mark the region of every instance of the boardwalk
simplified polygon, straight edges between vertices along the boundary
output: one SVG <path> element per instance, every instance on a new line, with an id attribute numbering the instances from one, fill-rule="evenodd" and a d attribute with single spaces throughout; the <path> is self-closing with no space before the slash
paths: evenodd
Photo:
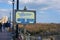
<path id="1" fill-rule="evenodd" d="M 12 39 L 11 33 L 7 32 L 0 32 L 0 40 L 11 40 L 11 37 Z"/>

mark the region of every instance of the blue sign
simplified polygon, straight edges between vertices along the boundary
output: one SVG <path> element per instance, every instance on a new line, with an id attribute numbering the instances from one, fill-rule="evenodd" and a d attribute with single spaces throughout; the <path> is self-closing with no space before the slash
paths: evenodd
<path id="1" fill-rule="evenodd" d="M 36 21 L 35 16 L 35 12 L 31 11 L 17 11 L 16 14 L 16 23 L 27 24 L 35 23 Z"/>

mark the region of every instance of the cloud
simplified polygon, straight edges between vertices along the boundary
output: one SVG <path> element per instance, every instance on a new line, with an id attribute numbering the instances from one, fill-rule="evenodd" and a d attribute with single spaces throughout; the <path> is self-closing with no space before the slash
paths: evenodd
<path id="1" fill-rule="evenodd" d="M 46 0 L 18 0 L 22 3 L 42 3 L 48 1 Z M 5 2 L 11 1 L 13 0 L 0 0 L 0 1 Z M 16 1 L 17 0 L 15 0 L 15 1 Z"/>
<path id="2" fill-rule="evenodd" d="M 60 0 L 19 0 L 20 4 L 22 3 L 23 4 L 33 4 L 33 3 L 41 5 L 39 4 L 46 4 L 53 7 L 54 8 L 60 8 Z M 0 2 L 4 2 L 10 4 L 12 3 L 12 0 L 0 0 Z M 16 0 L 15 0 L 15 4 L 16 4 Z"/>
<path id="3" fill-rule="evenodd" d="M 13 2 L 12 1 L 8 1 L 8 4 L 12 5 Z"/>
<path id="4" fill-rule="evenodd" d="M 2 15 L 9 13 L 11 11 L 8 9 L 0 9 L 0 14 L 4 14 Z"/>
<path id="5" fill-rule="evenodd" d="M 48 1 L 44 4 L 46 4 L 49 6 L 42 8 L 42 10 L 46 10 L 50 9 L 59 10 L 60 8 L 60 0 L 49 0 L 51 1 Z"/>
<path id="6" fill-rule="evenodd" d="M 49 6 L 50 6 L 56 9 L 60 9 L 60 0 L 51 0 L 50 4 L 49 2 Z"/>
<path id="7" fill-rule="evenodd" d="M 10 13 L 9 15 L 10 11 L 9 9 L 0 9 L 0 19 L 4 16 L 8 16 L 9 17 Z"/>
<path id="8" fill-rule="evenodd" d="M 23 1 L 25 0 L 20 0 L 20 3 L 37 3 L 41 4 L 42 3 L 46 3 L 48 1 L 46 0 L 27 0 Z"/>
<path id="9" fill-rule="evenodd" d="M 0 11 L 4 11 L 2 12 L 9 11 L 6 9 L 0 9 Z"/>
<path id="10" fill-rule="evenodd" d="M 12 4 L 12 2 L 11 4 L 12 0 L 0 0 L 0 3 L 6 3 L 10 5 Z"/>
<path id="11" fill-rule="evenodd" d="M 45 8 L 45 6 L 41 8 L 39 6 L 39 10 L 45 10 L 52 9 L 56 10 L 60 9 L 60 0 L 27 0 L 23 1 L 25 0 L 20 0 L 20 5 L 21 3 L 26 4 L 32 4 L 30 5 L 34 4 L 38 5 L 36 6 L 43 4 L 47 5 L 46 6 Z"/>
<path id="12" fill-rule="evenodd" d="M 47 10 L 53 7 L 43 7 L 45 8 L 40 8 L 41 11 Z"/>

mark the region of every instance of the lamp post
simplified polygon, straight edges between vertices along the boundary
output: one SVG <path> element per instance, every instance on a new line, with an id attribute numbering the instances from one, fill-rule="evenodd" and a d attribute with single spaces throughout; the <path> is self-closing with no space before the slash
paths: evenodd
<path id="1" fill-rule="evenodd" d="M 17 0 L 17 7 L 16 5 L 18 11 L 19 9 L 19 0 Z"/>
<path id="2" fill-rule="evenodd" d="M 13 18 L 13 23 L 14 21 L 14 0 L 12 2 L 12 7 L 13 5 L 12 10 L 13 10 L 12 12 L 13 16 L 12 14 Z"/>
<path id="3" fill-rule="evenodd" d="M 18 38 L 18 24 L 16 24 L 16 38 Z M 17 0 L 16 10 L 19 10 L 19 0 Z"/>
<path id="4" fill-rule="evenodd" d="M 13 18 L 12 23 L 13 21 L 12 25 L 13 23 L 12 27 L 12 31 L 14 31 L 14 0 L 12 2 L 12 20 Z"/>

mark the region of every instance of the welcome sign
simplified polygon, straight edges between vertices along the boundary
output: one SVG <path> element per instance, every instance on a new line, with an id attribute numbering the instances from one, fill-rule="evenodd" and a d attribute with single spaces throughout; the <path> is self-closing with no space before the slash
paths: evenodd
<path id="1" fill-rule="evenodd" d="M 33 11 L 16 11 L 16 16 L 15 14 L 16 19 L 16 23 L 26 24 L 35 23 L 35 19 L 36 21 L 35 16 L 35 12 Z"/>

